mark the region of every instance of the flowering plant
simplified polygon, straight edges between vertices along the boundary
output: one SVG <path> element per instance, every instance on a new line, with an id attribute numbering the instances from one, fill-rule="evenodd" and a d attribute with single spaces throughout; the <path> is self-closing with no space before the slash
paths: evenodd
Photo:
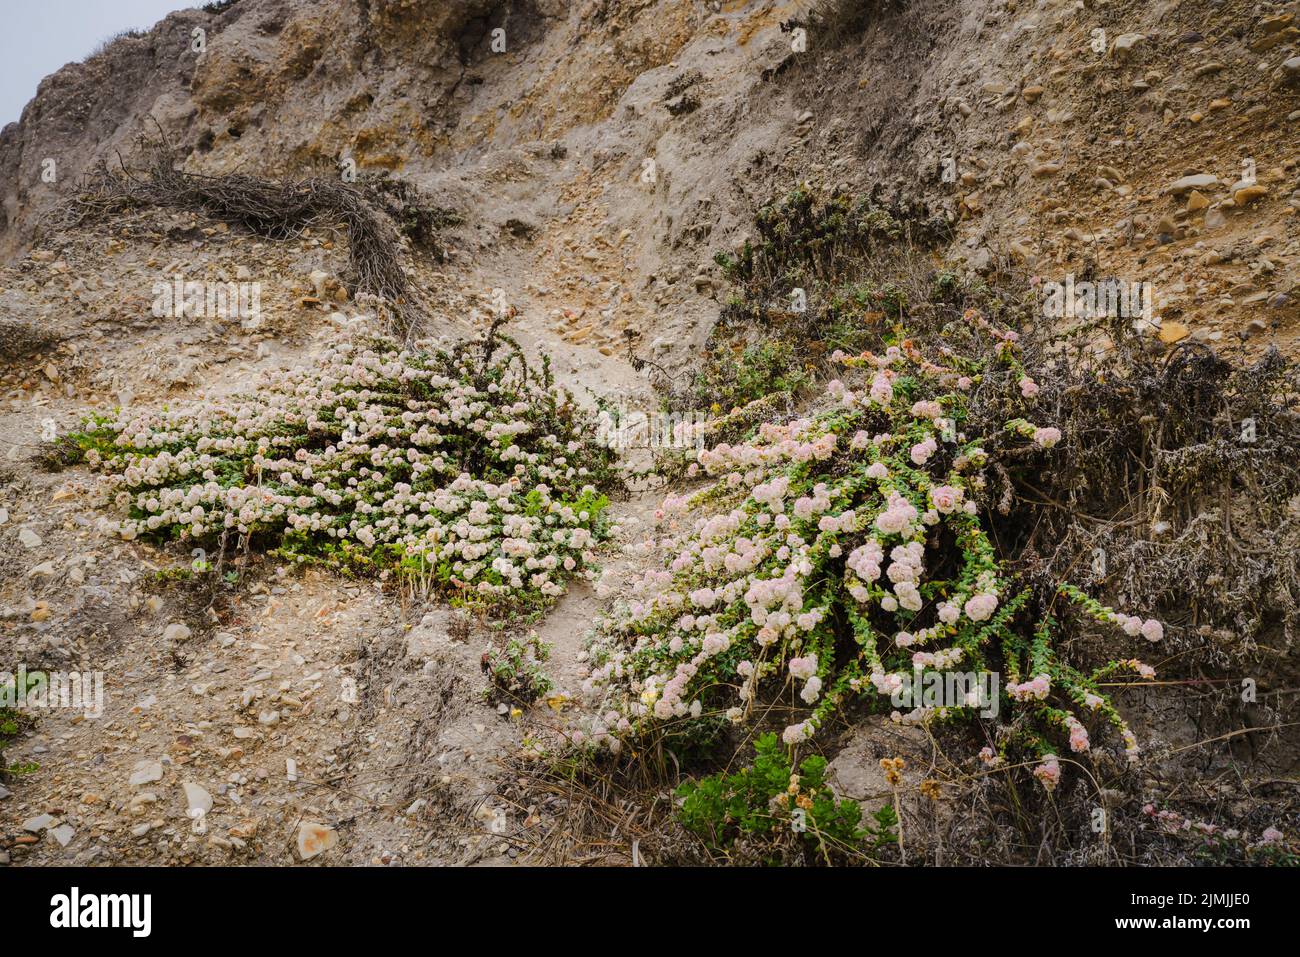
<path id="1" fill-rule="evenodd" d="M 1132 733 L 1097 685 L 1102 675 L 1147 667 L 1133 660 L 1086 675 L 1058 658 L 1052 649 L 1053 618 L 1029 615 L 1031 589 L 1014 587 L 980 514 L 994 445 L 1010 456 L 1042 455 L 1061 435 L 1016 416 L 995 437 L 966 436 L 973 388 L 1003 388 L 1010 409 L 1025 413 L 1039 391 L 1018 363 L 1015 333 L 998 329 L 972 309 L 965 317 L 968 327 L 994 340 L 985 364 L 938 365 L 901 334 L 881 354 L 835 355 L 856 381 L 829 383 L 827 408 L 814 416 L 760 426 L 748 441 L 701 451 L 697 468 L 711 482 L 693 496 L 669 497 L 658 516 L 671 533 L 664 565 L 649 571 L 593 645 L 586 693 L 603 701 L 594 737 L 618 747 L 620 736 L 699 719 L 746 721 L 759 710 L 760 690 L 781 695 L 801 718 L 786 725 L 782 737 L 789 746 L 809 739 L 851 697 L 893 696 L 916 672 L 991 671 L 1000 664 L 1013 721 L 999 740 L 1002 751 L 1018 743 L 1043 758 L 1042 781 L 1051 788 L 1059 776 L 1054 736 L 1077 753 L 1091 748 L 1086 723 L 1096 716 L 1119 732 L 1130 760 L 1138 753 Z M 911 723 L 971 711 L 978 702 L 969 698 L 893 714 L 895 720 Z M 1100 620 L 1129 624 L 1129 618 L 1098 606 L 1086 609 Z M 1137 619 L 1139 631 L 1151 638 L 1160 626 Z M 1075 590 L 1064 590 L 1070 602 L 1087 598 Z M 690 519 L 689 512 L 707 507 L 713 513 Z"/>
<path id="2" fill-rule="evenodd" d="M 277 545 L 282 556 L 359 571 L 397 569 L 464 601 L 493 602 L 508 599 L 542 603 L 562 593 L 567 577 L 592 574 L 596 544 L 606 535 L 606 490 L 614 483 L 613 453 L 597 440 L 593 421 L 554 386 L 548 363 L 532 371 L 515 343 L 493 329 L 481 346 L 403 348 L 392 340 L 361 336 L 332 343 L 314 367 L 276 373 L 255 393 L 176 409 L 97 416 L 76 436 L 90 466 L 108 474 L 108 491 L 126 515 L 112 527 L 123 536 L 218 542 L 255 539 Z"/>

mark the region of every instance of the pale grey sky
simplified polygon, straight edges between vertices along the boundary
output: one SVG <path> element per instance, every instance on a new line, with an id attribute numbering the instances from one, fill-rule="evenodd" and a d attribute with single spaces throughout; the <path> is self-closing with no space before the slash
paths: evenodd
<path id="1" fill-rule="evenodd" d="M 67 63 L 83 60 L 104 40 L 127 29 L 148 29 L 172 11 L 201 5 L 202 0 L 31 0 L 6 0 L 0 6 L 6 27 L 0 34 L 0 127 L 19 119 L 22 110 L 34 95 L 40 81 Z"/>

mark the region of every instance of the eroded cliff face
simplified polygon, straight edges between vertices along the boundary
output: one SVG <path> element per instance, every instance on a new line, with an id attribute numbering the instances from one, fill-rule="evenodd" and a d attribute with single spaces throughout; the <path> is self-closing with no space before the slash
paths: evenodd
<path id="1" fill-rule="evenodd" d="M 187 10 L 47 79 L 19 122 L 0 136 L 5 252 L 29 246 L 41 215 L 98 162 L 137 158 L 136 139 L 160 129 L 190 169 L 297 177 L 331 171 L 349 157 L 363 173 L 388 170 L 464 209 L 466 247 L 478 264 L 509 258 L 515 286 L 553 286 L 584 272 L 621 287 L 617 322 L 636 323 L 667 352 L 701 342 L 715 314 L 712 253 L 744 238 L 753 209 L 798 182 L 863 191 L 924 207 L 959 224 L 952 254 L 980 270 L 1015 264 L 1030 274 L 1112 275 L 1155 283 L 1170 333 L 1220 339 L 1262 325 L 1289 343 L 1296 313 L 1296 4 L 1251 7 L 1243 3 L 885 2 L 843 3 L 818 14 L 809 3 L 309 3 L 290 0 L 241 0 L 218 14 Z M 1190 173 L 1216 177 L 1193 201 L 1177 183 Z M 619 263 L 571 257 L 617 242 Z M 1252 174 L 1265 191 L 1236 198 L 1233 187 Z M 43 160 L 56 162 L 57 183 L 42 182 Z M 203 53 L 192 49 L 195 29 L 205 30 Z M 607 320 L 593 334 L 620 333 Z M 797 24 L 810 32 L 798 51 Z"/>
<path id="2" fill-rule="evenodd" d="M 416 617 L 374 589 L 318 574 L 283 581 L 269 565 L 257 588 L 214 622 L 150 575 L 168 559 L 140 543 L 103 543 L 87 517 L 85 474 L 47 470 L 32 451 L 50 421 L 61 434 L 90 409 L 177 402 L 254 388 L 265 370 L 312 359 L 355 305 L 315 295 L 346 268 L 346 234 L 323 227 L 277 243 L 180 210 L 142 210 L 104 228 L 59 232 L 41 221 L 99 163 L 142 162 L 140 139 L 164 137 L 186 170 L 291 178 L 339 175 L 341 163 L 407 180 L 460 219 L 443 233 L 445 262 L 410 253 L 406 265 L 439 333 L 476 334 L 500 289 L 517 313 L 511 327 L 530 351 L 554 355 L 559 378 L 580 397 L 655 409 L 660 398 L 628 360 L 625 335 L 672 373 L 696 362 L 729 291 L 712 255 L 745 242 L 756 210 L 800 184 L 874 196 L 952 225 L 956 239 L 934 254 L 960 269 L 1021 283 L 1107 276 L 1155 286 L 1152 350 L 1192 337 L 1209 344 L 1296 347 L 1300 270 L 1300 4 L 1157 0 L 867 0 L 829 4 L 676 0 L 494 2 L 241 0 L 216 13 L 186 10 L 46 79 L 20 121 L 1 132 L 0 347 L 11 328 L 36 331 L 4 369 L 6 477 L 0 537 L 32 531 L 0 557 L 6 644 L 26 659 L 105 666 L 115 676 L 112 748 L 87 724 L 52 716 L 23 747 L 55 770 L 18 796 L 22 816 L 69 808 L 78 834 L 68 848 L 42 842 L 33 861 L 296 861 L 295 821 L 331 820 L 343 836 L 335 860 L 472 862 L 506 853 L 487 827 L 515 786 L 501 772 L 528 734 L 481 703 L 478 649 L 442 611 Z M 154 282 L 175 276 L 261 282 L 263 322 L 242 328 L 201 316 L 155 317 L 149 306 Z M 582 637 L 600 603 L 579 587 L 542 624 L 562 693 L 577 694 Z M 179 794 L 182 778 L 218 794 L 217 841 L 190 837 Z M 521 792 L 517 826 L 563 827 L 566 809 Z M 872 791 L 878 747 L 869 741 L 841 772 Z M 644 537 L 651 496 L 619 505 L 628 543 Z M 1190 742 L 1198 731 L 1176 708 L 1155 734 L 1163 740 Z M 528 717 L 549 734 L 564 727 L 563 703 Z M 157 760 L 162 784 L 128 785 L 140 762 Z M 886 727 L 892 746 L 924 756 L 925 742 Z M 203 640 L 179 641 L 166 625 L 185 620 Z M 359 699 L 340 705 L 346 679 L 360 685 Z M 42 181 L 45 159 L 55 160 L 56 181 Z"/>

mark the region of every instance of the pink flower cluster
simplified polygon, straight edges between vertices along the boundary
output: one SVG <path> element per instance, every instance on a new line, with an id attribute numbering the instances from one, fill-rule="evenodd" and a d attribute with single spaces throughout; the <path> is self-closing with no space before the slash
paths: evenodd
<path id="1" fill-rule="evenodd" d="M 1061 770 L 1058 757 L 1054 754 L 1046 754 L 1034 769 L 1033 774 L 1048 792 L 1053 791 L 1060 782 Z"/>
<path id="2" fill-rule="evenodd" d="M 910 460 L 918 466 L 923 465 L 927 462 L 937 449 L 937 443 L 933 435 L 926 437 L 923 441 L 912 446 L 909 453 Z"/>
<path id="3" fill-rule="evenodd" d="M 869 391 L 871 401 L 882 407 L 888 407 L 893 399 L 893 387 L 888 374 L 884 372 L 879 372 L 873 377 Z"/>
<path id="4" fill-rule="evenodd" d="M 915 506 L 897 491 L 891 491 L 888 496 L 886 507 L 875 519 L 875 527 L 882 533 L 887 535 L 894 534 L 904 535 L 908 532 L 916 521 L 919 513 Z"/>
<path id="5" fill-rule="evenodd" d="M 1033 442 L 1043 448 L 1052 448 L 1061 440 L 1062 436 L 1060 430 L 1054 427 L 1045 427 L 1041 428 L 1035 428 L 1032 435 Z"/>
<path id="6" fill-rule="evenodd" d="M 961 488 L 949 485 L 941 485 L 930 488 L 930 498 L 935 510 L 942 514 L 950 514 L 955 511 L 962 501 L 964 493 Z"/>
<path id="7" fill-rule="evenodd" d="M 1161 640 L 1164 636 L 1163 624 L 1154 619 L 1144 620 L 1138 616 L 1131 616 L 1120 613 L 1115 613 L 1115 619 L 1121 626 L 1125 634 L 1135 637 L 1139 635 L 1154 643 Z"/>
<path id="8" fill-rule="evenodd" d="M 993 616 L 998 604 L 998 598 L 996 594 L 982 593 L 973 596 L 966 601 L 964 607 L 965 614 L 973 621 L 984 621 Z"/>
<path id="9" fill-rule="evenodd" d="M 1072 751 L 1078 753 L 1087 752 L 1090 747 L 1090 740 L 1086 729 L 1080 721 L 1072 715 L 1066 714 L 1065 721 L 1069 735 L 1069 743 Z"/>
<path id="10" fill-rule="evenodd" d="M 1024 702 L 1045 700 L 1051 689 L 1050 677 L 1045 674 L 1041 674 L 1028 681 L 1020 683 L 1009 682 L 1006 687 L 1009 695 L 1015 700 Z"/>
<path id="11" fill-rule="evenodd" d="M 818 666 L 817 655 L 810 654 L 805 657 L 795 657 L 790 659 L 788 665 L 791 675 L 795 678 L 801 680 L 807 680 L 816 674 Z"/>
<path id="12" fill-rule="evenodd" d="M 1150 679 L 1156 677 L 1156 672 L 1153 667 L 1144 663 L 1137 659 L 1125 659 L 1120 663 L 1144 678 Z"/>

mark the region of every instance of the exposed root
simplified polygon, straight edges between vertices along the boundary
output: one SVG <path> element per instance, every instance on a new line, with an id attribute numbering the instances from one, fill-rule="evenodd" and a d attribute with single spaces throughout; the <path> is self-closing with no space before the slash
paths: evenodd
<path id="1" fill-rule="evenodd" d="M 145 143 L 146 166 L 133 169 L 120 160 L 117 169 L 102 161 L 84 183 L 77 196 L 51 213 L 42 224 L 45 228 L 60 231 L 74 229 L 139 205 L 192 210 L 276 241 L 299 236 L 305 228 L 321 226 L 345 229 L 348 237 L 351 293 L 378 297 L 387 313 L 392 333 L 408 341 L 421 330 L 423 315 L 401 263 L 399 234 L 382 210 L 391 213 L 409 207 L 400 196 L 386 195 L 336 179 L 316 177 L 295 181 L 265 180 L 239 173 L 213 176 L 178 169 L 165 140 Z M 437 224 L 424 217 L 413 221 L 423 235 Z"/>

